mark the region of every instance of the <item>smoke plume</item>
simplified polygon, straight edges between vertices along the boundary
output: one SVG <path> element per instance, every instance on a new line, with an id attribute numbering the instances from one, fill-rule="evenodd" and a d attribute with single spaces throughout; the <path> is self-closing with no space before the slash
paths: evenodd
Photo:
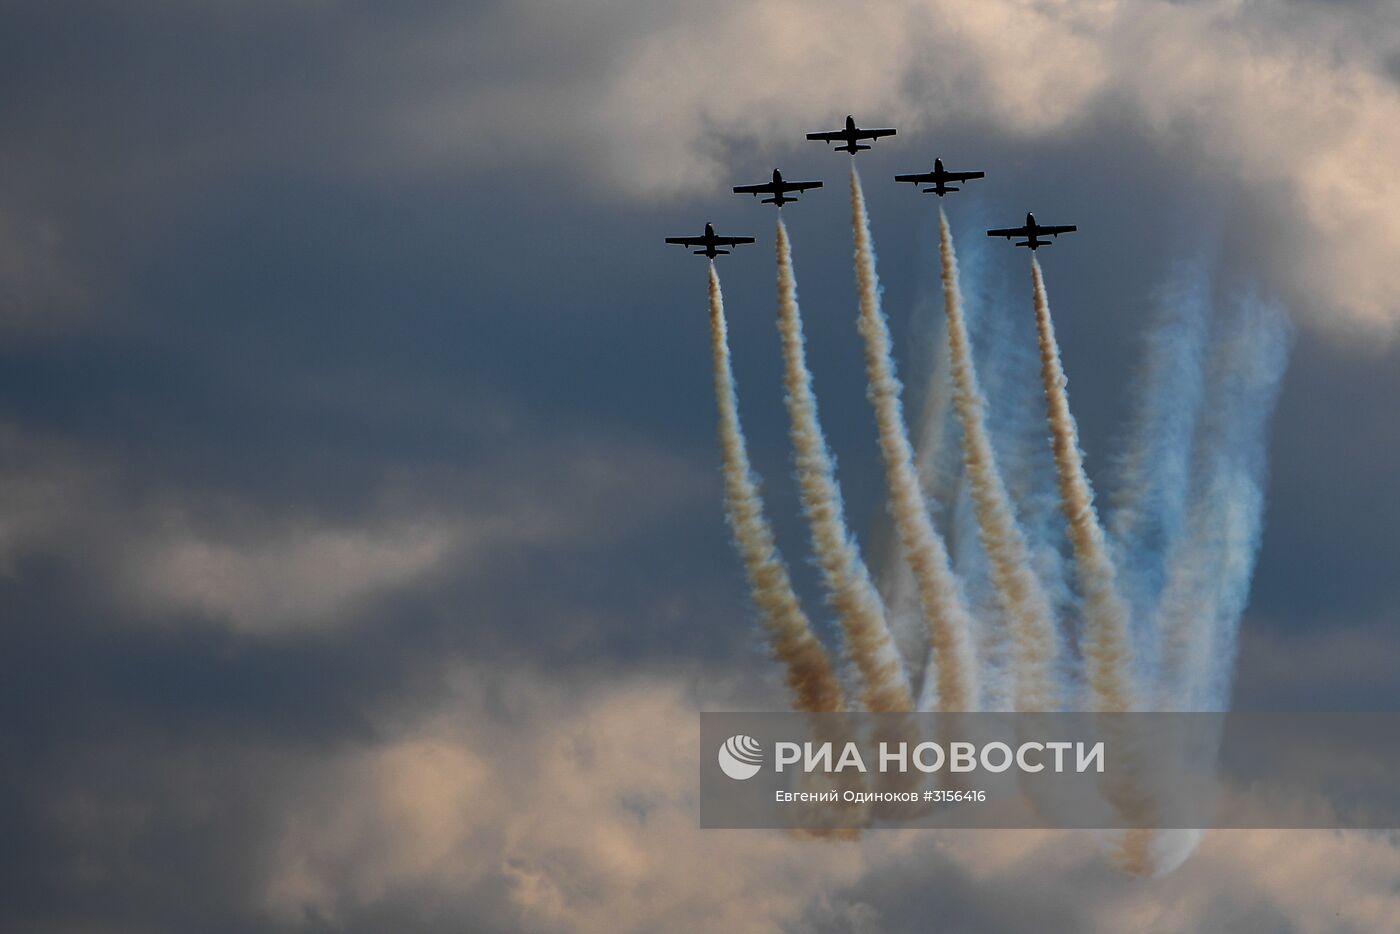
<path id="1" fill-rule="evenodd" d="M 887 322 L 881 307 L 868 217 L 858 174 L 852 162 L 850 181 L 859 305 L 858 328 L 863 338 L 869 397 L 874 408 L 881 451 L 890 495 L 890 508 L 906 558 L 914 574 L 931 641 L 931 666 L 926 676 L 921 705 L 932 704 L 935 690 L 939 710 L 974 710 L 980 702 L 973 634 L 973 619 L 967 609 L 945 547 L 933 525 L 914 464 L 914 454 L 905 429 Z"/>
<path id="2" fill-rule="evenodd" d="M 715 386 L 728 520 L 775 656 L 783 663 L 796 710 L 812 712 L 834 712 L 846 709 L 843 693 L 824 646 L 817 640 L 795 594 L 785 565 L 777 550 L 751 468 L 738 412 L 737 394 L 730 361 L 722 295 L 718 276 L 712 262 L 709 268 L 709 310 Z"/>
<path id="3" fill-rule="evenodd" d="M 1167 288 L 1158 293 L 1159 310 L 1146 342 L 1146 357 L 1137 385 L 1137 410 L 1125 453 L 1118 459 L 1118 481 L 1107 526 L 1117 563 L 1119 586 L 1134 611 L 1137 656 L 1149 665 L 1159 656 L 1160 630 L 1151 623 L 1166 577 L 1168 560 L 1184 534 L 1196 428 L 1202 404 L 1205 343 L 1210 321 L 1210 270 L 1203 256 L 1178 265 Z"/>
<path id="4" fill-rule="evenodd" d="M 1014 703 L 1018 711 L 1042 711 L 1059 709 L 1058 691 L 1054 683 L 1058 644 L 1050 602 L 1030 566 L 1026 546 L 1002 477 L 986 426 L 985 404 L 978 382 L 962 308 L 956 256 L 946 216 L 940 208 L 940 252 L 954 401 L 963 429 L 963 456 L 981 541 L 988 558 L 998 603 L 1011 631 L 1013 643 Z"/>
<path id="5" fill-rule="evenodd" d="M 1114 568 L 1094 506 L 1092 489 L 1083 466 L 1076 425 L 1069 408 L 1065 376 L 1055 338 L 1041 268 L 1033 256 L 1031 263 L 1036 323 L 1038 328 L 1042 376 L 1062 504 L 1069 530 L 1084 607 L 1083 653 L 1093 709 L 1103 712 L 1126 712 L 1135 707 L 1130 654 L 1128 606 L 1117 590 Z"/>
<path id="6" fill-rule="evenodd" d="M 806 362 L 804 334 L 798 305 L 788 232 L 780 217 L 777 226 L 778 298 L 778 324 L 782 341 L 785 369 L 785 396 L 802 502 L 828 598 L 842 625 L 849 652 L 865 682 L 864 700 L 868 709 L 875 712 L 908 711 L 913 707 L 912 691 L 888 628 L 882 602 L 846 523 L 834 463 L 819 422 L 811 375 Z"/>
<path id="7" fill-rule="evenodd" d="M 1235 654 L 1237 626 L 1245 605 L 1262 528 L 1266 430 L 1286 364 L 1291 335 L 1286 318 L 1277 308 L 1251 297 L 1244 297 L 1217 341 L 1212 366 L 1211 398 L 1217 400 L 1201 425 L 1195 472 L 1197 479 L 1187 523 L 1188 533 L 1173 553 L 1157 619 L 1164 637 L 1161 704 L 1164 709 L 1195 710 L 1225 709 Z"/>
<path id="8" fill-rule="evenodd" d="M 1207 264 L 1184 264 L 1151 333 L 1134 428 L 1119 466 L 1110 539 L 1099 521 L 1072 414 L 1041 267 L 1031 263 L 1040 381 L 1036 387 L 1029 334 L 1016 335 L 1005 317 L 975 357 L 950 225 L 940 210 L 940 252 L 945 322 L 933 346 L 940 358 L 923 409 L 918 458 L 907 434 L 861 184 L 852 164 L 851 201 L 863 353 L 897 547 L 886 548 L 881 582 L 892 587 L 884 602 L 847 524 L 833 458 L 821 428 L 797 299 L 790 240 L 781 219 L 777 225 L 778 321 L 784 356 L 786 396 L 801 499 L 828 599 L 842 624 L 847 649 L 865 684 L 861 704 L 870 711 L 1014 709 L 1031 713 L 1073 707 L 1104 712 L 1224 709 L 1262 525 L 1267 427 L 1286 362 L 1291 334 L 1282 311 L 1248 294 L 1235 302 L 1222 322 L 1215 321 Z M 710 313 L 728 518 L 765 627 L 801 711 L 840 711 L 846 704 L 833 665 L 800 606 L 766 520 L 740 427 L 719 280 L 710 264 Z M 1132 827 L 1151 827 L 1156 788 L 1131 732 L 1120 735 L 1112 717 L 1105 729 L 1122 763 L 1099 789 Z M 1130 873 L 1154 875 L 1172 870 L 1199 842 L 1199 832 L 1134 829 L 1105 837 L 1115 863 Z M 907 607 L 923 618 L 928 658 L 914 703 L 907 647 L 892 636 L 893 617 Z M 1082 682 L 1058 629 L 1061 614 L 1079 625 Z M 941 496 L 955 564 L 929 510 Z M 1067 538 L 1078 587 L 1065 581 L 1059 553 Z M 1047 452 L 1038 423 L 1036 394 L 1043 394 L 1051 443 Z"/>

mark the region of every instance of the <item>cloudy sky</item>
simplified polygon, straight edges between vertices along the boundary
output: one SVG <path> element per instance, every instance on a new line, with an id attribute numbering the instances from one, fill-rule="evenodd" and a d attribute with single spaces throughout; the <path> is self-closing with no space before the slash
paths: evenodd
<path id="1" fill-rule="evenodd" d="M 813 617 L 831 634 L 806 553 L 785 441 L 767 211 L 727 191 L 780 165 L 789 176 L 829 180 L 790 214 L 814 372 L 853 523 L 863 536 L 879 523 L 884 491 L 857 347 L 843 157 L 801 138 L 850 114 L 901 133 L 861 159 L 899 362 L 917 390 L 937 281 L 932 199 L 879 179 L 944 160 L 988 175 L 947 203 L 955 230 L 992 280 L 1024 295 L 1025 257 L 973 243 L 980 229 L 1025 214 L 1081 227 L 1044 257 L 1091 474 L 1109 489 L 1148 312 L 1177 260 L 1206 255 L 1223 287 L 1252 288 L 1289 308 L 1298 336 L 1273 427 L 1267 528 L 1243 635 L 1234 706 L 1249 709 L 1398 709 L 1400 470 L 1400 8 L 1378 2 L 798 2 L 277 3 L 6 3 L 0 13 L 0 637 L 0 929 L 19 932 L 310 931 L 1380 931 L 1400 918 L 1400 841 L 1393 834 L 1218 832 L 1173 876 L 1133 881 L 1110 867 L 1089 834 L 881 832 L 856 845 L 815 845 L 772 833 L 697 830 L 698 709 L 782 709 L 782 682 L 760 643 L 722 517 L 701 262 L 660 241 L 707 222 L 761 239 L 722 263 L 745 420 L 778 533 Z"/>

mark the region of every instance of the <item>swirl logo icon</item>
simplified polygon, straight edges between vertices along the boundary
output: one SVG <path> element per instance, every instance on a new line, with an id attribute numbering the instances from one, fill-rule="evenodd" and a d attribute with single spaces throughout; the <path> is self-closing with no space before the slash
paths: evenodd
<path id="1" fill-rule="evenodd" d="M 718 754 L 718 762 L 723 772 L 733 780 L 745 780 L 754 776 L 760 769 L 763 758 L 761 744 L 751 736 L 739 734 L 730 737 L 721 747 Z"/>

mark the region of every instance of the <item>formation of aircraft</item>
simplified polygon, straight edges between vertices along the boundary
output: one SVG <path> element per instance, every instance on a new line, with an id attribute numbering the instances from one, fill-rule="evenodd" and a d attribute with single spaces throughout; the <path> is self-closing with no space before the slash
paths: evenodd
<path id="1" fill-rule="evenodd" d="M 787 197 L 786 193 L 794 191 L 801 193 L 809 189 L 821 188 L 824 184 L 820 181 L 803 181 L 799 182 L 785 181 L 779 169 L 774 168 L 771 182 L 758 184 L 737 186 L 733 188 L 734 193 L 769 194 L 774 196 L 762 199 L 761 203 L 774 204 L 780 208 L 786 203 L 799 201 L 794 197 Z"/>
<path id="2" fill-rule="evenodd" d="M 1027 212 L 1025 225 L 1020 227 L 991 229 L 986 232 L 988 236 L 1005 238 L 1024 237 L 1025 239 L 1014 244 L 1018 246 L 1027 246 L 1034 252 L 1039 246 L 1050 245 L 1051 241 L 1040 238 L 1047 234 L 1057 238 L 1059 234 L 1077 231 L 1077 225 L 1041 225 L 1036 222 L 1033 213 Z"/>
<path id="3" fill-rule="evenodd" d="M 873 148 L 860 142 L 896 135 L 894 128 L 861 128 L 856 125 L 852 115 L 848 115 L 843 129 L 805 134 L 807 139 L 844 144 L 834 146 L 832 151 L 844 151 L 854 157 L 857 152 Z M 936 158 L 932 172 L 897 175 L 895 181 L 929 186 L 922 191 L 940 196 L 962 189 L 952 183 L 984 178 L 986 173 L 979 171 L 948 171 L 940 158 Z M 799 201 L 788 194 L 824 187 L 822 181 L 786 181 L 776 167 L 769 182 L 733 187 L 734 193 L 766 194 L 761 203 L 773 204 L 781 210 L 784 204 Z M 1076 225 L 1039 225 L 1033 214 L 1028 212 L 1024 226 L 987 230 L 990 237 L 1022 238 L 1013 245 L 1027 247 L 1033 251 L 1052 242 L 1045 238 L 1076 231 Z M 692 252 L 712 259 L 732 251 L 720 248 L 755 242 L 753 237 L 719 237 L 710 223 L 706 223 L 703 236 L 694 237 L 666 237 L 665 243 L 701 248 Z"/>
<path id="4" fill-rule="evenodd" d="M 692 251 L 697 255 L 704 255 L 713 260 L 717 255 L 730 253 L 730 250 L 716 248 L 722 246 L 733 246 L 755 242 L 753 237 L 723 237 L 717 235 L 711 223 L 705 223 L 704 235 L 695 237 L 665 237 L 665 243 L 687 246 L 701 246 L 702 249 Z"/>
<path id="5" fill-rule="evenodd" d="M 941 158 L 936 158 L 933 171 L 928 173 L 905 174 L 895 176 L 896 182 L 906 182 L 918 185 L 932 185 L 933 187 L 923 189 L 924 193 L 936 193 L 940 198 L 947 193 L 962 190 L 947 183 L 952 182 L 959 182 L 986 177 L 982 171 L 950 172 L 945 169 Z"/>
<path id="6" fill-rule="evenodd" d="M 859 144 L 859 140 L 869 140 L 896 135 L 896 130 L 892 128 L 864 129 L 857 127 L 852 116 L 847 115 L 844 129 L 832 131 L 807 133 L 806 139 L 831 142 L 844 141 L 846 145 L 833 147 L 833 151 L 845 151 L 853 155 L 859 151 L 872 149 L 870 145 Z"/>

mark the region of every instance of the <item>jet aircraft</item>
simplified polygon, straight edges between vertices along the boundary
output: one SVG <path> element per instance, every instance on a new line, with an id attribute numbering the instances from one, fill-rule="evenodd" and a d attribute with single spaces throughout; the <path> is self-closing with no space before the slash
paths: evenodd
<path id="1" fill-rule="evenodd" d="M 751 243 L 755 242 L 753 237 L 722 237 L 716 235 L 712 224 L 706 222 L 703 236 L 694 237 L 665 237 L 665 243 L 687 246 L 702 246 L 702 249 L 693 251 L 695 255 L 704 255 L 712 259 L 718 255 L 731 253 L 730 250 L 716 248 L 720 246 L 732 246 Z"/>
<path id="2" fill-rule="evenodd" d="M 798 198 L 785 196 L 789 192 L 795 191 L 799 193 L 824 186 L 821 181 L 784 181 L 780 170 L 774 168 L 771 182 L 757 184 L 736 186 L 732 189 L 735 193 L 770 194 L 774 196 L 762 199 L 761 203 L 775 204 L 779 209 L 786 203 L 799 201 Z"/>
<path id="3" fill-rule="evenodd" d="M 951 182 L 960 182 L 984 177 L 985 173 L 980 171 L 964 172 L 950 172 L 945 169 L 941 158 L 936 158 L 933 171 L 928 173 L 905 174 L 895 176 L 895 181 L 912 183 L 918 185 L 930 184 L 934 187 L 922 189 L 926 193 L 936 193 L 940 198 L 948 192 L 960 191 L 959 187 L 947 184 Z"/>
<path id="4" fill-rule="evenodd" d="M 1048 234 L 1056 237 L 1060 234 L 1077 231 L 1077 225 L 1038 225 L 1032 213 L 1028 212 L 1024 227 L 993 229 L 987 231 L 988 236 L 999 236 L 1008 238 L 1021 237 L 1026 238 L 1016 243 L 1015 246 L 1027 246 L 1034 252 L 1039 246 L 1048 245 L 1052 242 L 1041 238 Z"/>
<path id="5" fill-rule="evenodd" d="M 871 149 L 871 145 L 859 144 L 859 140 L 872 140 L 883 137 L 896 135 L 896 130 L 891 128 L 865 129 L 856 126 L 852 116 L 847 115 L 844 129 L 834 131 L 809 133 L 805 135 L 808 140 L 818 140 L 830 142 L 844 141 L 845 145 L 833 147 L 835 151 L 844 151 L 853 155 L 858 151 Z"/>

